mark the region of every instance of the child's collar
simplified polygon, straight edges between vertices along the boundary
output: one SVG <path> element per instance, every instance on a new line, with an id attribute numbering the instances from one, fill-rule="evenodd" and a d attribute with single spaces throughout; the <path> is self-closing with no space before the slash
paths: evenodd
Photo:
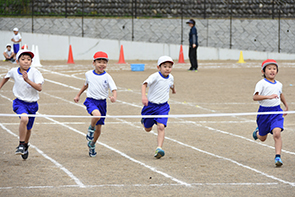
<path id="1" fill-rule="evenodd" d="M 164 79 L 168 79 L 170 75 L 169 75 L 166 77 L 165 78 L 159 70 L 159 72 L 160 76 L 164 78 Z"/>
<path id="2" fill-rule="evenodd" d="M 104 72 L 99 74 L 94 71 L 96 70 L 93 70 L 93 73 L 96 75 L 103 75 L 107 72 L 105 70 Z"/>
<path id="3" fill-rule="evenodd" d="M 268 79 L 264 78 L 264 80 L 272 84 L 276 84 L 277 82 L 275 79 L 274 82 L 269 81 Z"/>
<path id="4" fill-rule="evenodd" d="M 20 75 L 22 75 L 21 71 L 20 73 L 20 68 L 19 66 L 17 70 Z M 28 73 L 31 68 L 30 66 L 29 68 L 26 72 Z"/>

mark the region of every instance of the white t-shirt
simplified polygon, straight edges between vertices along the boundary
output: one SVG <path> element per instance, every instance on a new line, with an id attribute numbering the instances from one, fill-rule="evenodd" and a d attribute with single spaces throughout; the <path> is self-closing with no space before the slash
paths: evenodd
<path id="1" fill-rule="evenodd" d="M 172 87 L 174 83 L 174 79 L 172 75 L 170 74 L 169 74 L 166 79 L 160 72 L 156 72 L 148 77 L 143 83 L 143 84 L 147 83 L 147 87 L 149 87 L 148 93 L 148 97 L 147 95 L 149 101 L 156 104 L 161 104 L 167 102 L 169 98 L 169 91 L 171 87 Z"/>
<path id="2" fill-rule="evenodd" d="M 260 80 L 256 85 L 254 95 L 258 92 L 258 95 L 269 96 L 267 95 L 277 94 L 278 96 L 278 98 L 270 99 L 265 99 L 257 102 L 262 106 L 267 107 L 279 106 L 281 102 L 280 97 L 280 96 L 282 92 L 282 85 L 279 81 L 271 82 L 264 78 L 265 79 Z"/>
<path id="3" fill-rule="evenodd" d="M 101 74 L 98 74 L 93 70 L 86 72 L 85 77 L 86 75 L 86 80 L 85 85 L 87 85 L 88 83 L 87 97 L 92 98 L 98 100 L 100 100 L 108 98 L 108 89 L 112 90 L 110 91 L 117 90 L 117 88 L 114 81 L 111 76 L 107 73 L 105 72 Z"/>
<path id="4" fill-rule="evenodd" d="M 12 48 L 9 52 L 6 48 L 4 52 L 9 56 L 11 56 L 13 51 Z"/>
<path id="5" fill-rule="evenodd" d="M 17 68 L 13 68 L 6 74 L 5 78 L 11 78 L 14 80 L 13 93 L 17 98 L 23 101 L 30 102 L 34 102 L 38 100 L 39 96 L 38 91 L 26 82 L 24 80 L 22 74 L 19 70 L 20 69 L 18 66 Z M 28 74 L 28 78 L 35 83 L 39 84 L 43 84 L 44 83 L 44 79 L 42 75 L 36 68 L 32 67 L 30 67 L 27 72 Z"/>
<path id="6" fill-rule="evenodd" d="M 12 38 L 16 41 L 18 41 L 22 38 L 19 32 L 17 35 L 13 34 Z"/>

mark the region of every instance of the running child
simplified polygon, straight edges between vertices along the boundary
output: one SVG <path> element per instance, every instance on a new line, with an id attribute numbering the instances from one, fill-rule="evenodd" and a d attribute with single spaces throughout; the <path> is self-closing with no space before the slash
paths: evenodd
<path id="1" fill-rule="evenodd" d="M 169 95 L 169 89 L 172 89 L 172 93 L 175 94 L 176 92 L 174 84 L 174 77 L 170 74 L 174 63 L 171 57 L 167 56 L 161 56 L 158 60 L 158 65 L 157 67 L 159 71 L 151 75 L 143 82 L 141 94 L 142 96 L 142 102 L 144 106 L 141 113 L 143 115 L 169 115 L 170 107 L 168 103 Z M 167 125 L 168 118 L 143 118 L 141 121 L 146 131 L 149 132 L 151 131 L 154 124 L 158 125 L 157 126 L 158 137 L 157 138 L 157 148 L 154 157 L 159 159 L 166 154 L 162 148 L 165 136 L 165 128 Z M 148 95 L 146 97 L 146 90 L 149 86 Z"/>
<path id="2" fill-rule="evenodd" d="M 13 93 L 16 98 L 13 102 L 13 111 L 17 114 L 27 115 L 28 114 L 35 114 L 38 110 L 38 105 L 37 101 L 39 98 L 39 93 L 42 89 L 42 85 L 44 81 L 42 74 L 35 68 L 31 66 L 34 55 L 31 51 L 27 50 L 20 50 L 16 56 L 16 61 L 19 65 L 19 67 L 11 69 L 2 80 L 0 83 L 0 90 L 6 82 L 11 78 L 14 80 Z M 19 145 L 15 153 L 17 155 L 21 155 L 23 159 L 27 159 L 29 154 L 28 150 L 29 146 L 29 142 L 35 117 L 22 116 L 20 117 L 19 134 Z"/>
<path id="3" fill-rule="evenodd" d="M 285 111 L 288 111 L 288 106 L 285 98 L 282 92 L 282 85 L 279 81 L 275 80 L 275 78 L 278 72 L 278 65 L 276 61 L 272 59 L 267 59 L 262 63 L 262 67 L 261 71 L 265 79 L 260 80 L 256 85 L 253 100 L 258 102 L 260 105 L 258 112 L 266 112 L 283 111 L 280 106 L 281 101 L 285 107 Z M 271 133 L 275 142 L 275 166 L 279 167 L 284 164 L 282 163 L 281 156 L 282 142 L 281 133 L 284 129 L 283 127 L 285 114 L 270 114 L 266 115 L 258 115 L 256 121 L 258 126 L 253 133 L 253 137 L 255 140 L 259 139 L 264 142 L 267 138 L 268 133 Z"/>
<path id="4" fill-rule="evenodd" d="M 106 98 L 110 97 L 111 102 L 115 102 L 117 97 L 117 88 L 112 78 L 105 70 L 107 66 L 108 60 L 108 55 L 104 52 L 100 51 L 95 53 L 93 57 L 93 64 L 96 69 L 89 71 L 85 74 L 86 78 L 86 82 L 73 100 L 77 103 L 80 99 L 81 94 L 87 89 L 88 89 L 87 93 L 87 97 L 84 103 L 86 107 L 89 114 L 93 116 L 106 116 L 107 108 Z M 95 144 L 101 133 L 101 128 L 104 123 L 105 118 L 95 118 L 97 117 L 91 119 L 91 123 L 88 129 L 88 134 L 87 132 L 86 139 L 88 140 L 89 154 L 90 157 L 95 157 L 97 153 L 95 151 Z M 112 91 L 112 96 L 109 96 L 108 88 Z"/>

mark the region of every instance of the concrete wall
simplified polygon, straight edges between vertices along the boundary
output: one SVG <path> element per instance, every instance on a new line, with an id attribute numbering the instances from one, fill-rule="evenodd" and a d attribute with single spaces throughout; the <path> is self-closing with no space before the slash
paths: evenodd
<path id="1" fill-rule="evenodd" d="M 31 50 L 33 45 L 38 46 L 39 52 L 40 60 L 68 60 L 69 45 L 72 45 L 73 54 L 74 60 L 91 60 L 94 53 L 100 50 L 107 52 L 111 60 L 119 60 L 120 46 L 123 44 L 125 60 L 157 60 L 162 55 L 170 55 L 174 60 L 178 60 L 179 57 L 180 45 L 174 44 L 153 43 L 143 42 L 111 40 L 106 39 L 84 38 L 72 36 L 66 36 L 42 34 L 22 33 L 22 45 L 27 44 Z M 208 47 L 198 47 L 198 60 L 238 60 L 240 55 L 240 50 Z M 264 52 L 243 50 L 243 56 L 245 60 L 264 60 L 268 58 L 272 58 L 278 60 L 295 60 L 295 54 Z M 4 51 L 7 43 L 11 43 L 12 31 L 0 31 L 0 46 L 2 46 L 2 51 Z M 188 57 L 188 45 L 183 45 L 184 57 L 187 61 Z"/>

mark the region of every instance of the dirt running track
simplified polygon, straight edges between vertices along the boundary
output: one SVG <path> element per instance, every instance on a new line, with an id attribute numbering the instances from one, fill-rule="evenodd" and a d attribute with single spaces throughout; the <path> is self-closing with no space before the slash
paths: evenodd
<path id="1" fill-rule="evenodd" d="M 245 116 L 186 118 L 169 118 L 164 148 L 166 155 L 158 160 L 153 157 L 156 146 L 156 128 L 150 133 L 143 131 L 139 118 L 129 119 L 107 118 L 102 134 L 96 147 L 98 154 L 95 158 L 89 158 L 85 136 L 90 120 L 89 118 L 47 118 L 37 117 L 33 128 L 29 158 L 25 161 L 13 154 L 18 143 L 18 129 L 19 119 L 15 117 L 0 117 L 0 196 L 295 196 L 295 114 L 288 114 L 285 119 L 285 129 L 283 133 L 283 150 L 282 157 L 284 164 L 281 168 L 274 168 L 274 142 L 271 135 L 264 143 L 252 140 L 252 132 L 256 127 L 255 116 Z M 176 64 L 171 72 L 174 76 L 177 94 L 170 95 L 171 114 L 195 114 L 256 112 L 259 104 L 251 99 L 255 85 L 261 79 L 260 66 L 262 61 L 250 61 L 241 65 L 231 61 L 200 61 L 199 72 L 187 72 L 188 64 Z M 86 71 L 93 69 L 91 61 L 82 61 L 67 65 L 64 61 L 43 61 L 43 67 L 39 68 L 45 79 L 39 102 L 39 114 L 88 116 L 83 104 L 85 93 L 78 104 L 74 103 L 73 99 L 84 83 Z M 145 64 L 145 72 L 131 72 L 130 64 L 117 64 L 111 61 L 108 66 L 107 71 L 114 79 L 118 87 L 118 101 L 114 103 L 108 102 L 108 115 L 139 115 L 142 107 L 140 91 L 142 82 L 151 74 L 156 72 L 156 61 L 137 61 Z M 283 92 L 289 105 L 289 111 L 295 111 L 295 63 L 279 61 L 279 73 L 276 78 L 283 84 Z M 13 84 L 11 80 L 0 91 L 0 113 L 13 114 L 12 103 L 14 97 L 12 91 Z M 17 65 L 4 62 L 0 62 L 1 79 L 8 70 Z"/>

